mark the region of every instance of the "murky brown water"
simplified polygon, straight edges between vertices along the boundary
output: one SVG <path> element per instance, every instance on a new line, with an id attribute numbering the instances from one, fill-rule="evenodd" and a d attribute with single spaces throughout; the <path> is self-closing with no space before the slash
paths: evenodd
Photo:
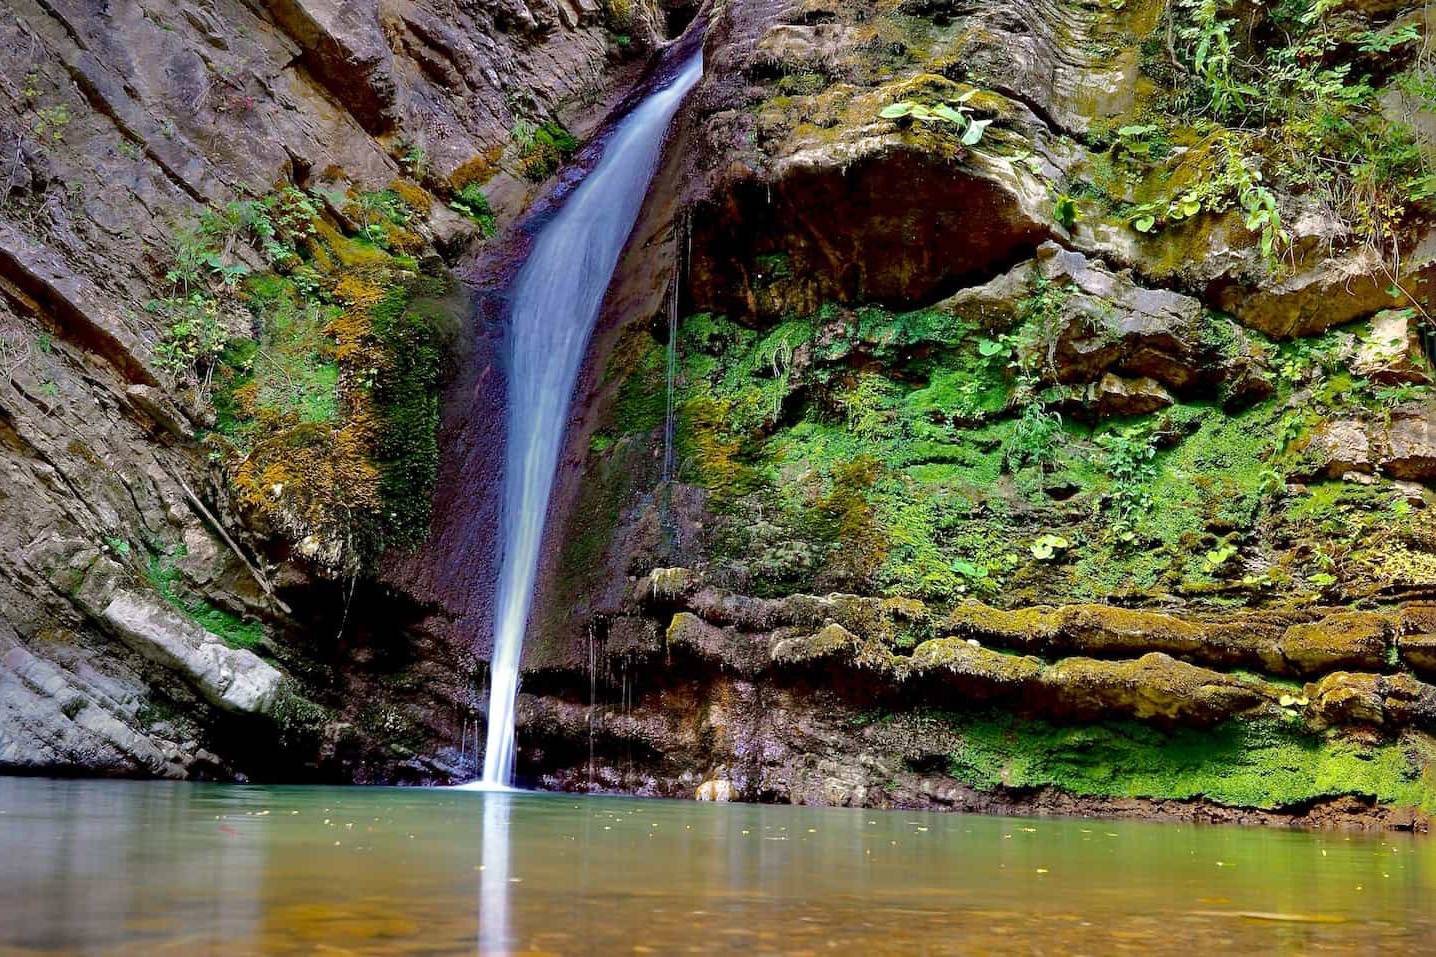
<path id="1" fill-rule="evenodd" d="M 1183 953 L 1429 953 L 1436 949 L 1436 842 L 1426 839 L 1075 820 L 1047 820 L 426 790 L 302 788 L 0 779 L 0 954 L 177 954 L 736 954 Z"/>

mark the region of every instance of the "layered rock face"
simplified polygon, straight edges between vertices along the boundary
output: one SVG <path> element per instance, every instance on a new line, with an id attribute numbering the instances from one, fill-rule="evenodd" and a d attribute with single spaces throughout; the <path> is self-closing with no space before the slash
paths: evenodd
<path id="1" fill-rule="evenodd" d="M 438 394 L 437 359 L 413 360 L 438 324 L 471 336 L 466 301 L 447 272 L 523 209 L 570 149 L 560 109 L 580 106 L 579 132 L 625 84 L 637 52 L 659 40 L 660 11 L 632 5 L 639 19 L 620 45 L 609 10 L 587 2 L 242 2 L 97 4 L 19 0 L 0 26 L 6 77 L 0 92 L 0 442 L 0 770 L 121 774 L 415 779 L 460 774 L 477 657 L 466 639 L 404 634 L 411 604 L 371 585 L 400 521 L 425 534 Z M 355 515 L 395 516 L 362 556 L 326 501 Z M 420 491 L 413 514 L 399 515 L 391 488 L 407 482 Z"/>
<path id="2" fill-rule="evenodd" d="M 1429 460 L 1433 267 L 1429 66 L 1418 51 L 1432 14 L 1418 5 L 1246 12 L 1153 2 L 1103 10 L 1064 4 L 870 6 L 808 2 L 727 5 L 709 32 L 709 72 L 684 122 L 684 211 L 645 234 L 648 267 L 677 277 L 678 298 L 653 295 L 602 348 L 573 451 L 586 461 L 542 601 L 547 612 L 530 649 L 521 769 L 549 785 L 845 804 L 1150 813 L 1247 819 L 1413 825 L 1429 807 L 1433 690 L 1425 650 L 1436 569 Z M 1312 152 L 1349 156 L 1354 179 L 1308 163 Z M 662 480 L 669 435 L 676 480 Z"/>

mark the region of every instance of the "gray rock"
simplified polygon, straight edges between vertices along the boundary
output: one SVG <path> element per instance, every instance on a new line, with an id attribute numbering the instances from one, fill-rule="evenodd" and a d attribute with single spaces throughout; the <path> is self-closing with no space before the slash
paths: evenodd
<path id="1" fill-rule="evenodd" d="M 282 673 L 248 650 L 230 648 L 217 638 L 184 617 L 157 597 L 135 592 L 125 592 L 116 596 L 103 611 L 102 619 L 114 633 L 139 653 L 174 671 L 214 705 L 233 712 L 265 714 L 276 702 L 283 679 Z"/>
<path id="2" fill-rule="evenodd" d="M 1350 419 L 1337 419 L 1323 422 L 1314 432 L 1307 450 L 1314 474 L 1322 474 L 1332 477 L 1339 477 L 1349 472 L 1370 472 L 1374 466 L 1373 452 L 1365 424 L 1358 420 Z"/>

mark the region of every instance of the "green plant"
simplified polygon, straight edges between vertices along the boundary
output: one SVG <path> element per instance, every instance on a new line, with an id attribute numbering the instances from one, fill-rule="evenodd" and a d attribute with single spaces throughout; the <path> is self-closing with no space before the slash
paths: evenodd
<path id="1" fill-rule="evenodd" d="M 1065 193 L 1058 196 L 1054 204 L 1053 216 L 1056 222 L 1069 231 L 1074 228 L 1080 216 L 1080 212 L 1077 201 L 1071 196 Z"/>
<path id="2" fill-rule="evenodd" d="M 1204 563 L 1208 571 L 1215 571 L 1219 569 L 1238 554 L 1238 550 L 1236 546 L 1230 543 L 1224 543 L 1208 551 L 1203 556 Z"/>
<path id="3" fill-rule="evenodd" d="M 1028 548 L 1033 558 L 1043 562 L 1053 559 L 1058 553 L 1065 551 L 1071 547 L 1071 542 L 1060 536 L 1052 534 L 1045 534 L 1033 542 Z"/>
<path id="4" fill-rule="evenodd" d="M 476 183 L 469 183 L 459 190 L 449 202 L 450 207 L 475 221 L 478 225 L 480 235 L 485 238 L 491 238 L 497 231 L 495 215 L 486 196 Z"/>
<path id="5" fill-rule="evenodd" d="M 555 172 L 577 152 L 579 142 L 562 125 L 552 121 L 537 125 L 520 118 L 513 127 L 512 138 L 519 150 L 519 167 L 521 175 L 532 182 L 542 182 Z"/>
<path id="6" fill-rule="evenodd" d="M 37 141 L 42 146 L 64 142 L 65 132 L 71 120 L 71 115 L 66 105 L 60 105 L 36 110 L 36 115 L 31 130 Z"/>
<path id="7" fill-rule="evenodd" d="M 409 176 L 418 181 L 423 180 L 428 171 L 428 154 L 422 145 L 408 141 L 401 140 L 399 144 L 400 155 L 399 164 Z"/>
<path id="8" fill-rule="evenodd" d="M 930 126 L 952 126 L 960 133 L 960 142 L 965 146 L 973 146 L 980 142 L 992 119 L 979 119 L 970 115 L 972 108 L 966 104 L 979 92 L 974 88 L 964 93 L 951 103 L 944 102 L 931 106 L 913 101 L 901 101 L 890 104 L 879 111 L 879 117 L 901 123 L 914 122 Z"/>
<path id="9" fill-rule="evenodd" d="M 1108 522 L 1109 533 L 1118 541 L 1125 544 L 1135 541 L 1140 520 L 1153 505 L 1149 486 L 1156 474 L 1155 460 L 1156 450 L 1153 436 L 1149 430 L 1134 426 L 1120 431 L 1105 433 L 1098 437 L 1097 443 L 1104 453 L 1102 464 L 1112 488 L 1103 503 L 1103 512 Z"/>
<path id="10" fill-rule="evenodd" d="M 163 338 L 155 347 L 156 364 L 178 377 L 197 371 L 207 389 L 214 367 L 228 341 L 229 333 L 220 319 L 220 302 L 203 292 L 196 291 L 186 295 L 151 301 L 145 308 L 166 320 Z"/>

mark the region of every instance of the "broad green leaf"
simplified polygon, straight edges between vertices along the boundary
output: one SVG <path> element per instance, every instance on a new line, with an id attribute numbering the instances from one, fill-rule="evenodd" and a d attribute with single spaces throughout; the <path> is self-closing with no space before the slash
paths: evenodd
<path id="1" fill-rule="evenodd" d="M 986 129 L 994 121 L 990 119 L 984 120 L 973 120 L 969 122 L 968 126 L 961 139 L 962 144 L 968 146 L 972 146 L 976 144 L 981 140 Z"/>

